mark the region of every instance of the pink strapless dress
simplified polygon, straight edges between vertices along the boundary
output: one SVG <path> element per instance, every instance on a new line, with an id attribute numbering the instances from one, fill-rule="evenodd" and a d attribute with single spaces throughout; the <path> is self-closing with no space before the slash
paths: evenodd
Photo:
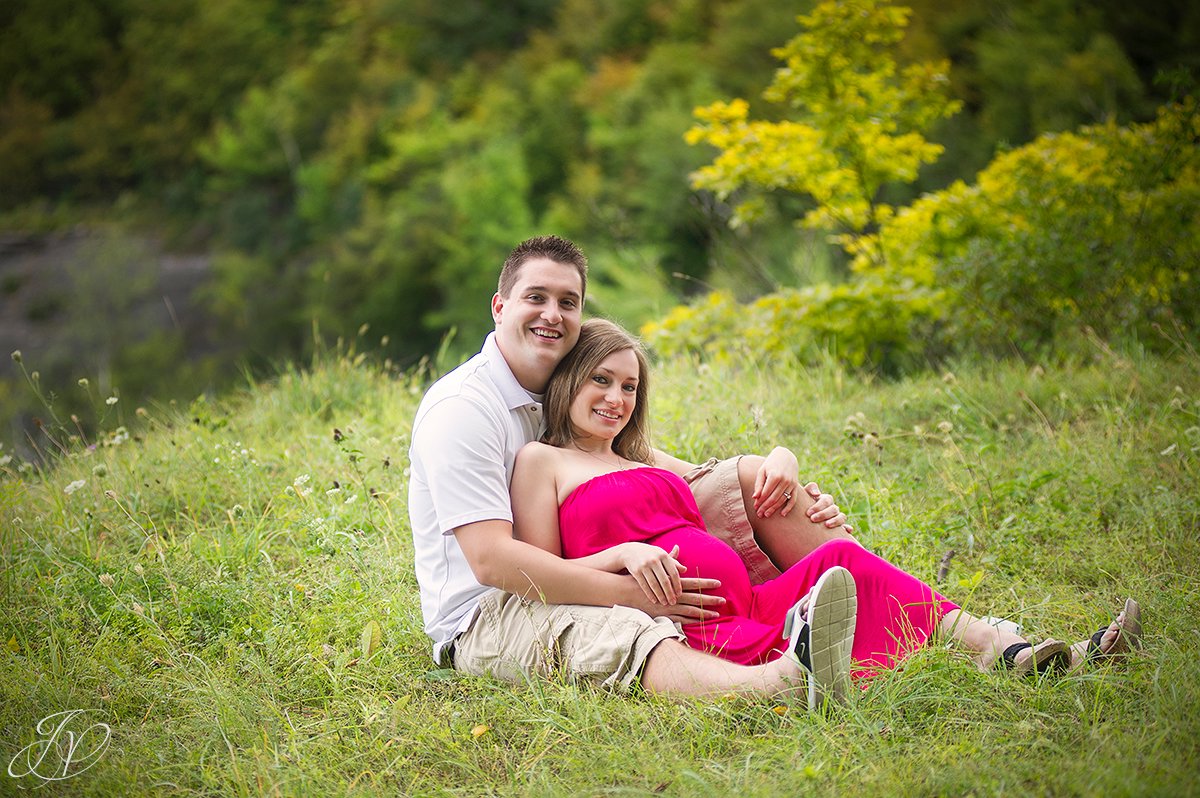
<path id="1" fill-rule="evenodd" d="M 720 579 L 721 585 L 715 592 L 726 599 L 719 618 L 682 625 L 689 644 L 740 664 L 759 664 L 779 657 L 785 644 L 782 635 L 784 616 L 827 569 L 838 564 L 848 569 L 855 578 L 858 596 L 858 612 L 852 656 L 861 676 L 878 667 L 891 668 L 909 652 L 925 645 L 944 614 L 958 607 L 937 594 L 931 587 L 849 540 L 835 540 L 825 543 L 775 579 L 751 586 L 743 561 L 730 546 L 708 534 L 690 489 L 680 477 L 663 469 L 647 467 L 603 474 L 582 484 L 566 498 L 558 511 L 564 558 L 580 558 L 624 542 L 646 542 L 668 551 L 679 545 L 678 560 L 688 569 L 684 576 Z"/>

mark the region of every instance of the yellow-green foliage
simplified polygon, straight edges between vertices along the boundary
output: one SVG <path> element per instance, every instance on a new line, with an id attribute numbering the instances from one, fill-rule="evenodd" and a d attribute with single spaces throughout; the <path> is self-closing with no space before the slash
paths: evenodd
<path id="1" fill-rule="evenodd" d="M 781 291 L 741 307 L 726 296 L 714 296 L 690 308 L 679 308 L 643 331 L 661 352 L 696 351 L 719 357 L 805 353 L 814 346 L 835 351 L 847 362 L 896 369 L 911 355 L 935 355 L 953 351 L 1046 348 L 1088 327 L 1105 338 L 1133 335 L 1150 347 L 1167 343 L 1160 331 L 1191 337 L 1200 321 L 1200 197 L 1200 117 L 1195 99 L 1162 109 L 1155 122 L 1122 128 L 1111 124 L 1043 136 L 1028 145 L 998 156 L 972 186 L 961 182 L 923 197 L 884 221 L 877 232 L 847 241 L 857 275 L 851 284 Z"/>
<path id="2" fill-rule="evenodd" d="M 728 292 L 714 292 L 693 306 L 678 306 L 662 320 L 645 325 L 641 332 L 658 352 L 665 354 L 693 353 L 723 361 L 783 355 L 810 355 L 818 351 L 828 351 L 854 366 L 873 364 L 892 370 L 905 364 L 922 346 L 913 336 L 913 330 L 932 319 L 940 300 L 941 292 L 907 281 L 892 285 L 876 279 L 865 279 L 841 285 L 822 284 L 768 294 L 747 305 L 739 304 Z"/>
<path id="3" fill-rule="evenodd" d="M 1063 333 L 1086 325 L 1106 336 L 1128 332 L 1152 338 L 1154 323 L 1195 329 L 1200 306 L 1197 279 L 1200 275 L 1200 155 L 1195 146 L 1200 126 L 1195 100 L 1163 108 L 1154 122 L 1124 128 L 1111 124 L 1085 128 L 1075 133 L 1045 135 L 1028 145 L 996 157 L 971 187 L 960 182 L 922 198 L 883 224 L 878 234 L 861 237 L 852 247 L 857 272 L 890 282 L 902 278 L 947 292 L 942 310 L 949 336 L 970 338 L 977 346 L 1004 347 L 1009 343 L 1044 345 Z"/>
<path id="4" fill-rule="evenodd" d="M 879 190 L 885 183 L 914 180 L 921 165 L 936 160 L 944 148 L 926 140 L 922 134 L 935 120 L 955 114 L 961 104 L 948 98 L 947 61 L 914 64 L 900 69 L 891 54 L 903 35 L 911 10 L 876 0 L 856 0 L 852 2 L 824 2 L 798 20 L 805 31 L 772 53 L 785 62 L 763 96 L 770 102 L 786 108 L 793 118 L 780 121 L 749 121 L 749 104 L 741 98 L 695 110 L 699 123 L 686 134 L 689 143 L 707 142 L 721 151 L 713 163 L 692 174 L 692 186 L 713 191 L 723 199 L 742 189 L 779 190 L 811 195 L 818 205 L 803 220 L 810 227 L 857 232 L 891 217 L 891 207 L 876 200 Z M 754 220 L 761 207 L 761 196 L 742 200 L 735 210 L 735 223 Z"/>

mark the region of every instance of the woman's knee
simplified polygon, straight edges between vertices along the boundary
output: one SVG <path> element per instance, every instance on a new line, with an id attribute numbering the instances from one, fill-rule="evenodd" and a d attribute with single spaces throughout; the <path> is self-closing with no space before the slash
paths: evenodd
<path id="1" fill-rule="evenodd" d="M 852 560 L 861 561 L 868 552 L 855 540 L 851 538 L 833 538 L 823 543 L 814 550 L 812 556 L 819 556 L 833 565 L 843 565 Z"/>

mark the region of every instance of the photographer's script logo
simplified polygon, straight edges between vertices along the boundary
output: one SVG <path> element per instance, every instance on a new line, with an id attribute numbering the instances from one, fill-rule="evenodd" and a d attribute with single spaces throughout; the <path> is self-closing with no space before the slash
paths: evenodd
<path id="1" fill-rule="evenodd" d="M 99 721 L 88 726 L 86 714 L 95 710 L 68 710 L 47 716 L 37 724 L 36 731 L 41 738 L 18 752 L 10 761 L 8 768 L 9 777 L 20 778 L 31 775 L 44 781 L 58 781 L 78 775 L 96 763 L 107 749 L 111 736 L 111 727 Z"/>

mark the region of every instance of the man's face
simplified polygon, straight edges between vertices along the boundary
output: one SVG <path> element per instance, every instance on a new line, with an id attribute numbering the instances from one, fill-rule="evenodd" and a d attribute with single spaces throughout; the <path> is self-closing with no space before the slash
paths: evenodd
<path id="1" fill-rule="evenodd" d="M 496 326 L 497 344 L 513 372 L 523 387 L 534 392 L 542 392 L 553 370 L 577 342 L 581 323 L 582 298 L 582 279 L 574 266 L 536 257 L 521 266 L 509 296 L 493 295 L 492 313 Z"/>

